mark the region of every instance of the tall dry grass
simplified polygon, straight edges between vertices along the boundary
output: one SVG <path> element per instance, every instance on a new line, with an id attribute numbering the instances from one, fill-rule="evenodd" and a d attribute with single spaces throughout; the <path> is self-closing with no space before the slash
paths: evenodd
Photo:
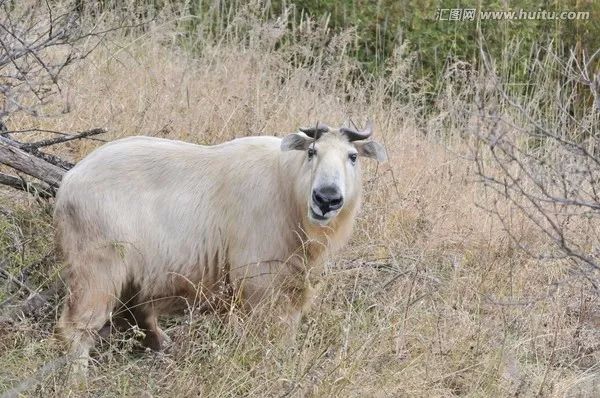
<path id="1" fill-rule="evenodd" d="M 162 320 L 174 342 L 169 353 L 134 353 L 132 336 L 115 336 L 110 344 L 99 347 L 88 383 L 80 391 L 70 391 L 62 369 L 44 374 L 40 383 L 27 392 L 34 396 L 479 396 L 596 396 L 600 393 L 598 300 L 583 279 L 572 277 L 565 261 L 542 261 L 517 250 L 499 221 L 483 208 L 494 199 L 476 183 L 464 129 L 469 123 L 462 92 L 449 89 L 438 96 L 437 111 L 424 116 L 426 84 L 411 79 L 412 56 L 399 47 L 385 78 L 352 79 L 357 67 L 344 51 L 352 33 L 343 33 L 324 45 L 325 29 L 309 21 L 295 27 L 295 41 L 279 46 L 287 25 L 241 12 L 234 20 L 244 34 L 224 36 L 224 40 L 205 39 L 196 52 L 185 45 L 203 38 L 180 36 L 186 16 L 164 14 L 144 30 L 116 33 L 71 74 L 63 90 L 70 112 L 56 118 L 40 120 L 18 115 L 10 119 L 11 128 L 36 127 L 68 131 L 107 126 L 109 139 L 139 134 L 211 144 L 246 135 L 283 134 L 318 120 L 338 125 L 349 118 L 361 123 L 371 117 L 376 127 L 375 138 L 384 143 L 390 157 L 387 165 L 368 164 L 364 176 L 365 198 L 351 243 L 329 262 L 316 303 L 304 319 L 296 342 L 289 346 L 250 336 L 241 340 L 237 332 L 210 314 L 192 314 Z M 8 209 L 0 226 L 3 254 L 12 261 L 14 271 L 30 266 L 42 283 L 56 277 L 59 264 L 40 261 L 52 251 L 51 217 L 35 202 L 2 190 L 0 204 Z M 52 335 L 52 316 L 40 321 L 28 317 L 0 322 L 0 391 L 33 376 L 35 371 L 61 353 Z M 505 206 L 513 236 L 542 250 L 552 250 L 549 242 L 519 213 Z M 100 144 L 92 141 L 64 145 L 60 154 L 79 160 Z"/>

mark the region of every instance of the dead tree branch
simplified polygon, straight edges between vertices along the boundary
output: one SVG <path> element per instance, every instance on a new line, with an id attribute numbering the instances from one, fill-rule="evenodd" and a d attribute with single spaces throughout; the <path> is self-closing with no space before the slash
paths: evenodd
<path id="1" fill-rule="evenodd" d="M 29 182 L 21 178 L 16 177 L 2 173 L 0 173 L 0 185 L 5 185 L 13 188 L 19 190 L 37 195 L 43 199 L 47 199 L 54 196 L 54 189 L 47 185 L 43 184 Z"/>
<path id="2" fill-rule="evenodd" d="M 30 143 L 23 143 L 4 135 L 0 135 L 0 162 L 12 168 L 42 181 L 41 183 L 30 183 L 21 178 L 0 173 L 0 184 L 9 186 L 16 189 L 36 194 L 43 199 L 53 197 L 65 172 L 71 169 L 75 165 L 56 156 L 39 151 L 40 148 L 75 140 L 84 139 L 107 132 L 105 128 L 97 128 L 72 134 L 65 134 L 56 138 L 43 140 Z"/>
<path id="3" fill-rule="evenodd" d="M 79 139 L 87 138 L 94 135 L 102 134 L 107 132 L 107 130 L 103 128 L 97 128 L 89 130 L 80 132 L 70 135 L 64 135 L 60 137 L 29 143 L 23 144 L 23 149 L 27 151 L 32 150 L 39 149 L 40 147 L 44 147 L 66 142 Z"/>
<path id="4" fill-rule="evenodd" d="M 0 162 L 28 175 L 36 178 L 44 182 L 53 188 L 58 188 L 65 171 L 57 166 L 24 151 L 15 146 L 8 145 L 5 143 L 0 143 Z"/>

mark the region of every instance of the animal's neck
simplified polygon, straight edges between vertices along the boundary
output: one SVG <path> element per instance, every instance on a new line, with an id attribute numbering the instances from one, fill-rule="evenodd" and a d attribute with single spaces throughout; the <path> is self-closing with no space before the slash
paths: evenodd
<path id="1" fill-rule="evenodd" d="M 308 217 L 308 202 L 306 194 L 310 189 L 310 176 L 301 174 L 302 164 L 306 155 L 300 151 L 281 152 L 280 170 L 281 182 L 285 187 L 292 210 L 294 227 L 299 229 L 296 233 L 301 240 L 301 246 L 309 265 L 316 265 L 322 262 L 328 254 L 336 251 L 344 245 L 349 238 L 352 231 L 354 216 L 360 205 L 361 195 L 359 191 L 354 200 L 346 204 L 340 213 L 327 226 L 322 226 L 312 223 Z"/>
<path id="2" fill-rule="evenodd" d="M 342 210 L 328 225 L 324 226 L 316 225 L 309 221 L 307 214 L 303 216 L 302 224 L 305 232 L 309 250 L 307 251 L 309 261 L 317 261 L 324 258 L 330 253 L 334 253 L 345 244 L 351 234 L 353 226 L 353 219 L 358 207 L 358 200 L 353 203 L 347 204 Z"/>

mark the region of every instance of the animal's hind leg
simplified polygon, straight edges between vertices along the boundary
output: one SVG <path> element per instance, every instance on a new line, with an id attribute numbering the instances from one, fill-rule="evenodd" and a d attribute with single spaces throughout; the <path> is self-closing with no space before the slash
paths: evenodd
<path id="1" fill-rule="evenodd" d="M 105 268 L 100 264 L 96 263 L 92 264 L 87 263 L 84 267 L 72 267 L 69 279 L 69 293 L 60 318 L 57 325 L 57 332 L 62 339 L 69 347 L 69 353 L 73 358 L 72 374 L 75 378 L 82 379 L 87 375 L 87 371 L 89 359 L 89 351 L 94 345 L 98 332 L 108 320 L 120 294 L 121 284 L 116 275 L 110 272 L 111 268 Z"/>
<path id="2" fill-rule="evenodd" d="M 166 344 L 170 342 L 169 338 L 159 326 L 156 313 L 150 304 L 139 308 L 140 309 L 133 312 L 138 325 L 144 332 L 145 336 L 142 342 L 144 346 L 156 351 L 160 351 L 164 349 Z"/>
<path id="3" fill-rule="evenodd" d="M 143 293 L 139 290 L 139 286 L 130 283 L 123 290 L 118 308 L 113 314 L 113 322 L 115 322 L 118 330 L 125 331 L 135 325 L 144 332 L 145 335 L 142 341 L 143 346 L 147 347 L 155 351 L 159 351 L 163 349 L 164 343 L 169 341 L 168 336 L 159 328 L 158 323 L 157 314 L 151 301 L 146 302 Z"/>

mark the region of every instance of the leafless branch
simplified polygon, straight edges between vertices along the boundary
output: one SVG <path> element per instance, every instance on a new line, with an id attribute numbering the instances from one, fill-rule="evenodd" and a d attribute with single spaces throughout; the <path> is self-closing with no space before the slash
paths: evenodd
<path id="1" fill-rule="evenodd" d="M 497 215 L 516 246 L 533 255 L 535 251 L 515 235 L 506 211 L 512 208 L 521 214 L 554 243 L 562 258 L 571 260 L 580 267 L 588 280 L 593 281 L 588 272 L 600 270 L 600 237 L 595 227 L 600 221 L 600 199 L 597 186 L 600 181 L 600 146 L 597 141 L 600 107 L 596 106 L 600 92 L 594 82 L 598 82 L 598 76 L 594 77 L 589 70 L 592 59 L 600 54 L 600 50 L 580 61 L 572 54 L 570 59 L 556 65 L 561 72 L 562 96 L 558 97 L 552 93 L 548 93 L 549 101 L 556 101 L 555 110 L 563 116 L 552 118 L 539 112 L 534 106 L 529 104 L 526 96 L 508 92 L 507 85 L 496 72 L 493 62 L 481 45 L 482 72 L 486 78 L 486 87 L 477 89 L 477 125 L 474 132 L 473 158 L 479 182 L 495 196 L 491 205 L 482 206 L 488 211 Z M 587 86 L 595 100 L 589 107 L 576 102 L 581 85 Z M 489 106 L 485 99 L 490 91 L 490 85 L 497 101 L 497 106 Z M 572 114 L 569 110 L 580 105 L 579 115 Z"/>
<path id="2" fill-rule="evenodd" d="M 0 1 L 0 97 L 4 97 L 0 104 L 0 121 L 16 113 L 24 113 L 34 116 L 50 115 L 56 113 L 55 108 L 49 109 L 46 105 L 58 103 L 54 98 L 62 92 L 63 74 L 68 67 L 85 58 L 113 31 L 126 28 L 133 28 L 145 25 L 145 21 L 130 26 L 122 22 L 103 29 L 100 15 L 91 23 L 82 20 L 82 14 L 77 1 L 55 2 L 45 2 L 46 7 L 32 7 Z"/>
<path id="3" fill-rule="evenodd" d="M 46 199 L 54 196 L 54 190 L 50 186 L 37 183 L 32 183 L 27 181 L 22 178 L 16 177 L 2 173 L 0 173 L 0 184 L 3 185 L 9 186 L 16 189 L 35 194 L 42 198 Z"/>
<path id="4" fill-rule="evenodd" d="M 73 134 L 66 134 L 59 137 L 30 143 L 23 143 L 4 135 L 0 135 L 0 163 L 7 165 L 18 171 L 39 179 L 43 183 L 30 183 L 20 178 L 0 173 L 0 184 L 28 192 L 37 193 L 39 197 L 44 198 L 53 197 L 65 172 L 71 169 L 75 165 L 52 154 L 41 152 L 39 148 L 58 144 L 74 140 L 83 139 L 95 135 L 104 133 L 108 130 L 101 128 L 97 128 Z"/>
<path id="5" fill-rule="evenodd" d="M 4 143 L 0 143 L 0 162 L 24 173 L 43 181 L 54 188 L 58 187 L 65 172 L 65 170 L 46 161 L 24 151 L 15 146 L 7 145 Z"/>
<path id="6" fill-rule="evenodd" d="M 23 144 L 23 149 L 28 150 L 35 149 L 39 149 L 40 147 L 44 147 L 66 142 L 79 139 L 87 138 L 94 135 L 102 134 L 107 132 L 107 130 L 103 128 L 97 128 L 89 130 L 80 132 L 70 135 L 65 135 L 56 138 L 39 141 L 33 143 L 29 143 Z"/>

